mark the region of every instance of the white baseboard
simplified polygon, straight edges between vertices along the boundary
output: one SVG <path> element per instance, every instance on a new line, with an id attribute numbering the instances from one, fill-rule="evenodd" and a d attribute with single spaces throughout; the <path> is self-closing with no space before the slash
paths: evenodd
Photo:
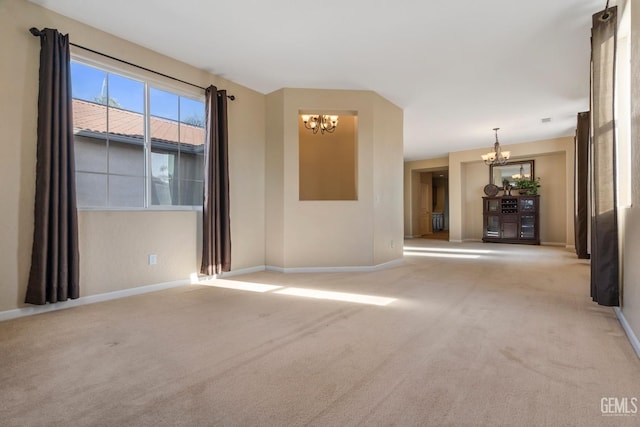
<path id="1" fill-rule="evenodd" d="M 567 246 L 565 242 L 547 242 L 541 241 L 541 245 L 546 246 L 560 246 L 565 247 Z"/>
<path id="2" fill-rule="evenodd" d="M 106 301 L 119 298 L 147 293 L 181 286 L 190 284 L 190 279 L 181 280 L 150 285 L 127 289 L 88 296 L 77 298 L 79 299 L 63 301 L 51 304 L 29 306 L 0 312 L 0 321 L 13 319 L 26 316 L 39 314 L 93 303 Z"/>
<path id="3" fill-rule="evenodd" d="M 226 278 L 241 275 L 249 274 L 257 272 L 259 272 L 267 270 L 267 267 L 264 265 L 259 265 L 261 266 L 257 266 L 246 268 L 241 269 L 233 270 L 229 272 L 223 272 L 221 276 L 219 277 L 223 278 Z"/>
<path id="4" fill-rule="evenodd" d="M 212 275 L 204 275 L 197 273 L 192 273 L 190 283 L 193 284 L 197 284 L 203 281 L 207 281 L 214 280 L 218 278 L 226 278 L 258 272 L 265 271 L 267 266 L 262 265 L 246 268 L 233 270 L 228 272 L 224 272 L 219 275 L 216 274 Z"/>
<path id="5" fill-rule="evenodd" d="M 614 310 L 632 346 L 636 353 L 636 354 L 640 359 L 640 342 L 631 327 L 628 323 L 622 311 L 619 307 L 614 307 Z"/>
<path id="6" fill-rule="evenodd" d="M 325 267 L 288 267 L 266 266 L 266 271 L 273 271 L 283 273 L 323 273 L 346 272 L 369 272 L 376 271 L 404 264 L 404 258 L 400 258 L 395 260 L 389 261 L 381 264 L 370 266 L 347 266 Z"/>

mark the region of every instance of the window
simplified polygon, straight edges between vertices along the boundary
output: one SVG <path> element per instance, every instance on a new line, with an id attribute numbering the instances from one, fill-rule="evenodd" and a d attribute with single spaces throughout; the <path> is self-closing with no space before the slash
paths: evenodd
<path id="1" fill-rule="evenodd" d="M 145 208 L 153 206 L 198 206 L 202 205 L 204 157 L 204 101 L 165 90 L 144 80 L 132 78 L 74 61 L 71 63 L 76 167 L 76 179 L 78 206 L 82 208 Z"/>

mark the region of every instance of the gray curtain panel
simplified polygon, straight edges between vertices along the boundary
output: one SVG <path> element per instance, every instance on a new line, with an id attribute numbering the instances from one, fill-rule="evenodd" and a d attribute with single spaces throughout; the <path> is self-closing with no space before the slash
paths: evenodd
<path id="1" fill-rule="evenodd" d="M 37 136 L 36 189 L 34 214 L 35 218 L 31 266 L 25 302 L 40 305 L 79 297 L 79 270 L 78 225 L 76 203 L 74 157 L 69 44 L 68 35 L 62 35 L 52 29 L 31 29 L 32 34 L 40 37 L 41 45 L 40 55 Z"/>
<path id="2" fill-rule="evenodd" d="M 219 274 L 231 270 L 231 248 L 229 202 L 228 144 L 227 111 L 227 97 L 225 89 L 218 91 L 215 86 L 211 86 L 206 89 L 205 111 L 206 115 L 205 142 L 205 162 L 203 216 L 203 241 L 202 260 L 200 272 L 207 275 Z"/>
<path id="3" fill-rule="evenodd" d="M 616 180 L 616 164 L 615 155 L 616 147 L 614 119 L 614 111 L 617 8 L 613 7 L 592 16 L 592 80 L 591 87 L 592 109 L 591 113 L 592 135 L 590 156 L 591 161 L 591 295 L 594 301 L 601 305 L 612 306 L 619 306 L 619 267 Z"/>
<path id="4" fill-rule="evenodd" d="M 590 217 L 588 206 L 589 160 L 589 142 L 590 112 L 578 112 L 575 142 L 575 158 L 574 162 L 575 182 L 575 198 L 574 202 L 575 206 L 574 226 L 575 234 L 575 247 L 578 258 L 583 259 L 589 259 L 588 242 L 588 232 Z"/>

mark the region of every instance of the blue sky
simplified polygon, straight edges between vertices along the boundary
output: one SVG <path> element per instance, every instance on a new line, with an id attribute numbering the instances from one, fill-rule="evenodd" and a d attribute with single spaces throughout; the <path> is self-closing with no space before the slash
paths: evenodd
<path id="1" fill-rule="evenodd" d="M 94 102 L 99 98 L 108 94 L 109 98 L 116 101 L 121 108 L 140 113 L 144 113 L 144 86 L 142 82 L 94 68 L 77 62 L 72 62 L 71 65 L 73 98 Z M 194 117 L 204 119 L 204 103 L 155 88 L 150 85 L 150 109 L 151 115 L 177 121 L 179 118 L 183 120 Z"/>

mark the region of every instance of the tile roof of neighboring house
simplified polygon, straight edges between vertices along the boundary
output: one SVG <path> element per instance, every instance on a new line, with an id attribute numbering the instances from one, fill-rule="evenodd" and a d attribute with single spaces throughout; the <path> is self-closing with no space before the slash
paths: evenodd
<path id="1" fill-rule="evenodd" d="M 153 139 L 176 143 L 178 142 L 178 128 L 181 143 L 195 146 L 204 144 L 204 128 L 151 116 L 150 121 L 151 138 Z M 84 130 L 101 133 L 107 133 L 107 110 L 105 105 L 95 103 L 77 99 L 72 99 L 74 130 Z M 113 107 L 109 107 L 109 133 L 135 138 L 143 139 L 144 123 L 142 114 Z"/>

